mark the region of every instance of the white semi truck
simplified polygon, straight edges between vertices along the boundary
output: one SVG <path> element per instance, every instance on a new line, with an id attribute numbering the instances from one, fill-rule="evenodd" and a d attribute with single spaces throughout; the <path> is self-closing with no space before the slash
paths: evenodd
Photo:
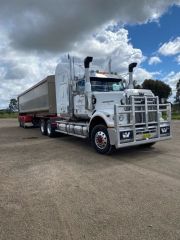
<path id="1" fill-rule="evenodd" d="M 23 93 L 18 97 L 19 103 L 19 120 L 20 126 L 26 127 L 28 124 L 39 125 L 42 134 L 52 137 L 59 133 L 70 135 L 82 138 L 89 138 L 93 146 L 98 153 L 106 154 L 110 153 L 113 149 L 118 149 L 124 147 L 138 145 L 145 145 L 150 146 L 158 141 L 171 139 L 171 108 L 170 104 L 159 104 L 159 99 L 150 90 L 138 89 L 134 89 L 133 84 L 133 70 L 137 64 L 132 62 L 129 66 L 129 81 L 126 80 L 116 73 L 90 70 L 90 64 L 94 58 L 86 57 L 84 61 L 84 71 L 83 75 L 78 73 L 70 57 L 68 64 L 58 64 L 56 68 L 55 76 L 50 76 L 45 79 Z"/>

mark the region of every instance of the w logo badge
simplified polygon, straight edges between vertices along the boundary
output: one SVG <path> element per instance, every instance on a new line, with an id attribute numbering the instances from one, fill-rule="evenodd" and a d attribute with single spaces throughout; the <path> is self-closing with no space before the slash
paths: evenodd
<path id="1" fill-rule="evenodd" d="M 161 128 L 162 133 L 167 133 L 167 128 L 165 127 L 163 128 Z"/>
<path id="2" fill-rule="evenodd" d="M 130 137 L 130 132 L 124 132 L 123 135 L 124 140 L 125 139 Z"/>

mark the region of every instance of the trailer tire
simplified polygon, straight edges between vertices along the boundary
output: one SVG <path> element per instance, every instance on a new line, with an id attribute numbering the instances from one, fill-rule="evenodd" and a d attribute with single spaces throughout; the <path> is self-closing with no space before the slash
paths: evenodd
<path id="1" fill-rule="evenodd" d="M 92 129 L 91 136 L 91 141 L 93 146 L 98 153 L 103 154 L 109 154 L 113 151 L 114 147 L 110 143 L 109 135 L 108 134 L 107 127 L 104 125 L 97 125 Z"/>
<path id="2" fill-rule="evenodd" d="M 40 121 L 40 132 L 41 130 L 42 135 L 47 135 L 47 124 L 45 120 L 44 119 Z"/>
<path id="3" fill-rule="evenodd" d="M 51 120 L 48 120 L 46 125 L 47 129 L 47 131 L 46 129 L 48 137 L 51 137 L 52 138 L 56 136 L 55 128 L 52 127 Z"/>

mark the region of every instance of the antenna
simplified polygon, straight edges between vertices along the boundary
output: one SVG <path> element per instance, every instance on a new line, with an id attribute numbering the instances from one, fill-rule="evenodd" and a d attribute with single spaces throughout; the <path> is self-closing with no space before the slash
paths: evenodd
<path id="1" fill-rule="evenodd" d="M 68 55 L 69 64 L 70 70 L 70 80 L 72 84 L 72 60 L 69 54 Z"/>
<path id="2" fill-rule="evenodd" d="M 111 56 L 108 63 L 109 73 L 110 75 L 111 73 L 111 61 L 112 63 Z"/>
<path id="3" fill-rule="evenodd" d="M 75 79 L 75 60 L 73 55 L 73 79 Z"/>

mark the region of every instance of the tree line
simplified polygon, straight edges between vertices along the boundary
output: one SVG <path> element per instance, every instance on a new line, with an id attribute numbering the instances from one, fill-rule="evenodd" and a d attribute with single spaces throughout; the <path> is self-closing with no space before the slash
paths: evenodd
<path id="1" fill-rule="evenodd" d="M 166 102 L 168 98 L 172 95 L 172 88 L 167 84 L 162 81 L 158 80 L 147 79 L 141 84 L 143 85 L 136 85 L 135 83 L 135 88 L 138 89 L 147 89 L 151 90 L 154 94 L 154 95 L 159 97 L 160 102 L 166 101 L 164 102 Z"/>

